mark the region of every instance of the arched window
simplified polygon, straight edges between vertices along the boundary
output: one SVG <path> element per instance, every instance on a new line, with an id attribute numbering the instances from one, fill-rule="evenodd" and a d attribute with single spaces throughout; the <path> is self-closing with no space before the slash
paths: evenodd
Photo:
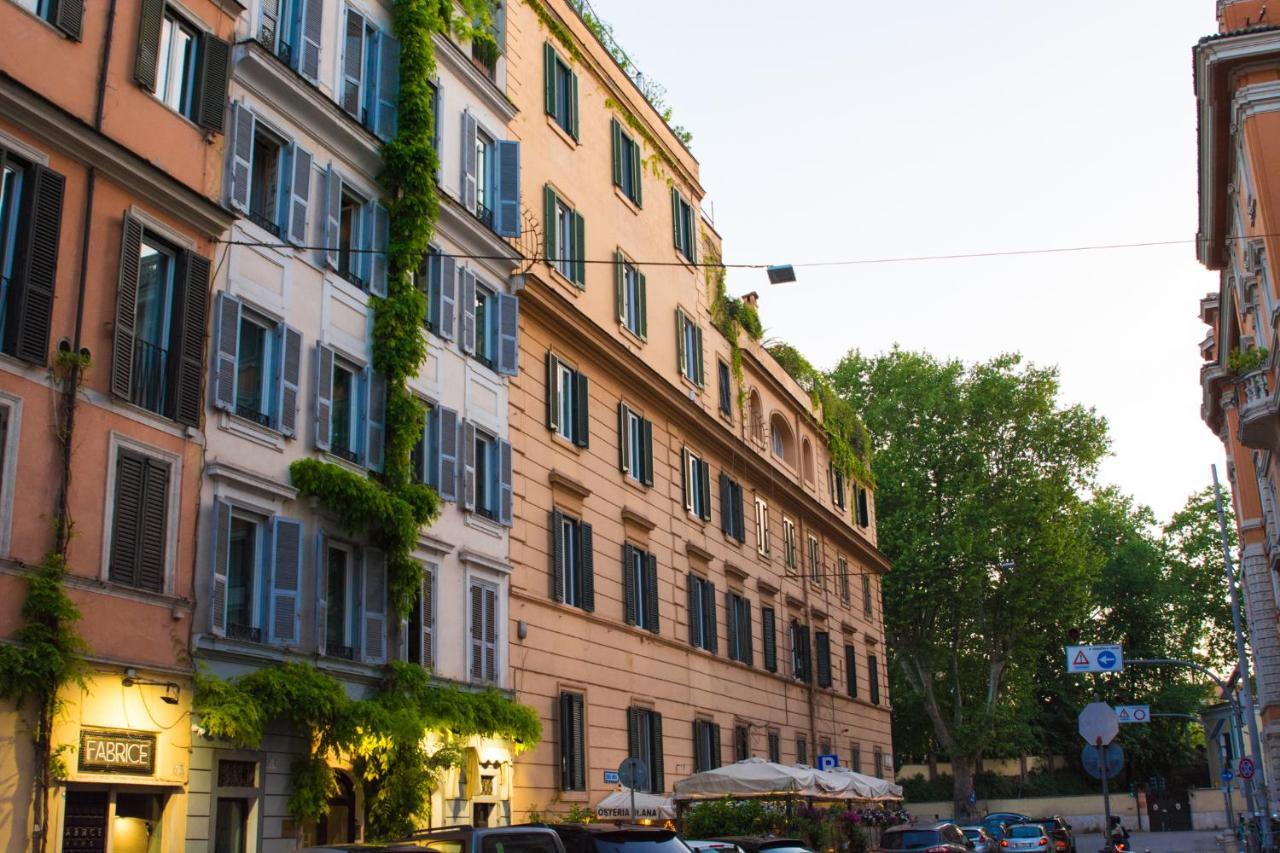
<path id="1" fill-rule="evenodd" d="M 341 771 L 335 771 L 336 788 L 328 802 L 329 812 L 318 820 L 316 838 L 316 844 L 334 844 L 355 842 L 356 833 L 356 816 L 357 808 L 354 787 L 348 775 Z"/>
<path id="2" fill-rule="evenodd" d="M 759 444 L 764 445 L 764 420 L 762 400 L 758 390 L 752 389 L 748 398 L 748 422 L 751 439 Z"/>
<path id="3" fill-rule="evenodd" d="M 773 454 L 787 464 L 793 467 L 796 465 L 796 455 L 795 440 L 790 427 L 781 413 L 774 413 L 770 420 L 771 446 Z"/>
<path id="4" fill-rule="evenodd" d="M 806 437 L 802 439 L 802 472 L 805 483 L 812 485 L 815 480 L 815 466 L 813 448 L 809 439 Z"/>

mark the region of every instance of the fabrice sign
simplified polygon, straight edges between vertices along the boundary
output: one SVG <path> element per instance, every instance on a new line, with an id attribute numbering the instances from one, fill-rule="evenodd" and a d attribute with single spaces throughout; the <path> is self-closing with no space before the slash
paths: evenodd
<path id="1" fill-rule="evenodd" d="M 126 731 L 98 730 L 81 729 L 78 768 L 82 772 L 112 773 L 145 775 L 154 775 L 156 736 L 152 734 Z"/>

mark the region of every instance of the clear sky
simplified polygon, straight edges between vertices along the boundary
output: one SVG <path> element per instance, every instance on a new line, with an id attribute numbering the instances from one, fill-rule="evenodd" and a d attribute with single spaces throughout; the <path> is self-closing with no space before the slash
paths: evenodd
<path id="1" fill-rule="evenodd" d="M 761 0 L 590 0 L 641 69 L 666 87 L 676 122 L 689 128 L 727 261 L 784 263 L 1192 239 L 1197 225 L 1195 122 L 1191 50 L 1197 39 L 1215 31 L 1214 0 L 1081 0 L 1043 4 L 1012 0 L 827 0 L 798 4 Z M 1114 449 L 1101 474 L 1165 517 L 1208 481 L 1210 463 L 1222 464 L 1222 446 L 1200 420 L 1198 299 L 1217 287 L 1217 277 L 1198 265 L 1191 242 L 1169 247 L 1056 255 L 798 270 L 798 284 L 770 287 L 762 271 L 731 271 L 728 285 L 735 295 L 758 289 L 766 334 L 795 342 L 818 366 L 831 367 L 850 347 L 877 353 L 895 344 L 973 362 L 1007 350 L 1060 368 L 1063 400 L 1093 406 L 1109 421 Z"/>

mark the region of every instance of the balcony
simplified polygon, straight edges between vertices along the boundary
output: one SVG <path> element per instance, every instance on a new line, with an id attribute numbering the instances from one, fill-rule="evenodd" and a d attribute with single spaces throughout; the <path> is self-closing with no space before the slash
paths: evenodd
<path id="1" fill-rule="evenodd" d="M 1239 439 L 1242 444 L 1253 449 L 1264 450 L 1280 449 L 1280 407 L 1270 386 L 1269 370 L 1265 368 L 1245 374 L 1237 380 L 1237 400 L 1239 420 Z"/>
<path id="2" fill-rule="evenodd" d="M 156 413 L 164 415 L 168 413 L 169 364 L 168 351 L 139 338 L 135 340 L 134 349 L 132 403 Z"/>

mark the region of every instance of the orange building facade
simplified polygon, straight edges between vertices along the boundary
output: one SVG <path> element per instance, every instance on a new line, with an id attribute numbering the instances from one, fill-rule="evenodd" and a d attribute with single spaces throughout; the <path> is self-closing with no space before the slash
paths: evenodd
<path id="1" fill-rule="evenodd" d="M 1280 254 L 1280 176 L 1267 164 L 1280 153 L 1280 27 L 1268 23 L 1263 0 L 1218 1 L 1219 34 L 1202 39 L 1194 51 L 1199 135 L 1199 227 L 1197 255 L 1203 265 L 1220 273 L 1220 289 L 1201 300 L 1201 318 L 1211 329 L 1201 344 L 1202 417 L 1224 444 L 1241 545 L 1240 566 L 1253 655 L 1257 702 L 1262 720 L 1262 739 L 1273 809 L 1280 770 L 1280 638 L 1277 631 L 1280 603 L 1280 504 L 1276 503 L 1280 478 L 1280 379 L 1276 330 L 1280 315 L 1280 292 L 1273 258 Z"/>
<path id="2" fill-rule="evenodd" d="M 210 275 L 215 261 L 214 242 L 232 219 L 217 201 L 223 164 L 223 117 L 234 3 L 200 0 L 173 3 L 0 2 L 0 317 L 0 463 L 0 638 L 11 639 L 20 626 L 26 573 L 58 549 L 53 528 L 60 514 L 70 523 L 65 589 L 84 617 L 77 626 L 89 650 L 84 684 L 64 689 L 53 735 L 66 774 L 53 785 L 47 826 L 32 826 L 33 772 L 29 709 L 0 711 L 0 739 L 13 745 L 0 769 L 0 850 L 28 850 L 42 832 L 49 849 L 178 850 L 186 817 L 190 741 L 191 669 L 187 648 L 195 593 L 192 583 L 201 470 L 201 395 Z M 88 359 L 73 393 L 68 392 L 74 354 Z"/>
<path id="3" fill-rule="evenodd" d="M 520 370 L 510 390 L 516 515 L 511 533 L 510 652 L 513 688 L 543 717 L 545 739 L 515 768 L 514 816 L 592 806 L 617 785 L 606 778 L 630 754 L 646 762 L 645 789 L 666 792 L 683 776 L 752 755 L 813 764 L 822 753 L 836 754 L 842 765 L 893 778 L 880 586 L 888 562 L 875 546 L 873 507 L 867 490 L 832 471 L 823 430 L 807 395 L 760 344 L 743 334 L 733 343 L 711 324 L 720 238 L 700 208 L 699 164 L 565 0 L 533 1 L 507 8 L 508 94 L 518 109 L 510 135 L 521 144 L 527 271 L 520 294 Z M 741 374 L 734 370 L 733 344 L 741 347 Z"/>

